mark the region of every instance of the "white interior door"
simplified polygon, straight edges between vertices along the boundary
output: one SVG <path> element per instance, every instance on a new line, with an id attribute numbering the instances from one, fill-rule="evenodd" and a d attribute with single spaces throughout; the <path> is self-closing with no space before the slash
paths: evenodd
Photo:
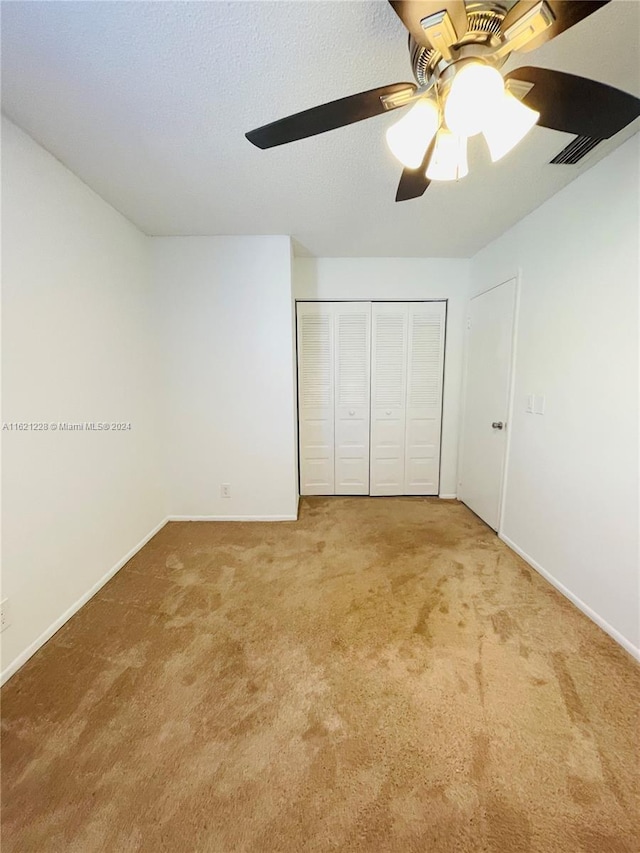
<path id="1" fill-rule="evenodd" d="M 334 320 L 333 303 L 298 303 L 297 311 L 298 385 L 300 472 L 300 490 L 302 495 L 331 495 L 335 493 L 334 402 Z"/>
<path id="2" fill-rule="evenodd" d="M 370 345 L 371 303 L 367 302 L 334 303 L 335 373 L 335 493 L 339 495 L 369 495 L 369 433 L 370 411 Z"/>
<path id="3" fill-rule="evenodd" d="M 440 446 L 441 432 L 446 303 L 442 302 L 426 303 L 408 303 L 408 355 L 404 487 L 403 493 L 407 495 L 437 495 L 439 490 Z"/>
<path id="4" fill-rule="evenodd" d="M 468 320 L 465 394 L 461 449 L 461 474 L 459 481 L 458 497 L 496 531 L 499 525 L 506 446 L 506 437 L 511 371 L 516 292 L 516 281 L 512 280 L 470 300 Z"/>
<path id="5" fill-rule="evenodd" d="M 370 495 L 404 495 L 405 463 L 405 425 L 408 333 L 408 303 L 373 303 L 372 308 L 371 419 Z"/>

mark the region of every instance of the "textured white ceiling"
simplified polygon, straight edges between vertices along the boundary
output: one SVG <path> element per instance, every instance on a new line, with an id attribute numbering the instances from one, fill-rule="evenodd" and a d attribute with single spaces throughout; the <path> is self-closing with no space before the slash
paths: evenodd
<path id="1" fill-rule="evenodd" d="M 245 141 L 246 130 L 316 104 L 388 83 L 412 79 L 404 29 L 386 0 L 299 2 L 87 2 L 2 2 L 2 108 L 10 117 L 148 235 L 290 234 L 301 252 L 321 256 L 470 256 L 639 129 L 638 122 L 598 148 L 578 166 L 548 166 L 548 162 L 572 137 L 538 127 L 502 162 L 492 165 L 478 137 L 470 147 L 471 175 L 457 184 L 433 184 L 422 199 L 396 204 L 394 200 L 400 169 L 385 147 L 384 130 L 399 117 L 395 113 L 265 152 Z M 546 46 L 507 65 L 534 64 L 588 76 L 640 95 L 640 2 L 616 0 Z"/>

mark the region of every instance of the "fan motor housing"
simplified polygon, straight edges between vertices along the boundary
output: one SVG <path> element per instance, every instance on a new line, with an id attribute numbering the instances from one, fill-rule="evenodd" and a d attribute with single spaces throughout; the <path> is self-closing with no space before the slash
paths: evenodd
<path id="1" fill-rule="evenodd" d="M 467 3 L 468 30 L 453 50 L 454 60 L 445 60 L 437 49 L 420 45 L 409 34 L 409 49 L 413 74 L 419 86 L 428 85 L 434 77 L 439 77 L 445 69 L 459 59 L 473 55 L 482 56 L 483 52 L 482 48 L 487 48 L 487 56 L 500 44 L 500 30 L 507 11 L 506 5 L 491 3 Z M 500 67 L 506 60 L 506 56 L 499 63 Z"/>

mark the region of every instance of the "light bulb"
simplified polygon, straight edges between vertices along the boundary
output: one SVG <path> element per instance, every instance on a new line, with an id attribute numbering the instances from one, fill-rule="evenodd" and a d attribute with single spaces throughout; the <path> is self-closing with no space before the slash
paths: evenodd
<path id="1" fill-rule="evenodd" d="M 396 158 L 406 167 L 416 170 L 421 164 L 426 150 L 436 133 L 440 124 L 439 110 L 436 104 L 431 100 L 423 98 L 417 101 L 413 107 L 397 122 L 386 130 L 386 138 L 388 146 Z"/>
<path id="2" fill-rule="evenodd" d="M 509 92 L 505 91 L 503 96 L 482 131 L 489 149 L 492 161 L 495 162 L 499 160 L 521 141 L 536 123 L 540 117 L 540 113 L 529 108 L 520 101 Z"/>
<path id="3" fill-rule="evenodd" d="M 456 180 L 468 175 L 467 150 L 467 139 L 457 135 L 441 127 L 438 132 L 434 149 L 429 165 L 426 171 L 426 177 L 431 180 L 442 181 Z"/>
<path id="4" fill-rule="evenodd" d="M 474 61 L 462 66 L 453 79 L 446 101 L 444 112 L 447 127 L 453 132 L 461 136 L 469 137 L 481 132 L 488 117 L 494 110 L 504 92 L 504 81 L 498 70 L 486 64 Z"/>

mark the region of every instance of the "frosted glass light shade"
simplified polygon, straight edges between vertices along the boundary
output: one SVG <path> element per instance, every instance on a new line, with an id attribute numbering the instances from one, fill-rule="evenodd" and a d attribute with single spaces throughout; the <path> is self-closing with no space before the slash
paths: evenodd
<path id="1" fill-rule="evenodd" d="M 431 180 L 442 181 L 450 181 L 460 179 L 468 174 L 467 149 L 467 139 L 457 135 L 441 127 L 438 133 L 430 163 L 426 171 L 426 177 Z"/>
<path id="2" fill-rule="evenodd" d="M 539 119 L 540 113 L 526 106 L 506 90 L 499 104 L 491 114 L 483 130 L 483 134 L 487 143 L 492 161 L 497 162 L 522 140 Z"/>
<path id="3" fill-rule="evenodd" d="M 435 103 L 428 99 L 422 99 L 417 101 L 409 111 L 386 131 L 386 139 L 389 148 L 396 158 L 406 167 L 416 169 L 420 166 L 427 148 L 438 130 L 440 123 L 439 109 Z"/>
<path id="4" fill-rule="evenodd" d="M 446 124 L 449 130 L 460 136 L 469 137 L 481 132 L 489 115 L 494 111 L 504 93 L 504 82 L 499 70 L 480 62 L 470 62 L 461 67 L 454 77 L 445 103 L 444 114 Z"/>

